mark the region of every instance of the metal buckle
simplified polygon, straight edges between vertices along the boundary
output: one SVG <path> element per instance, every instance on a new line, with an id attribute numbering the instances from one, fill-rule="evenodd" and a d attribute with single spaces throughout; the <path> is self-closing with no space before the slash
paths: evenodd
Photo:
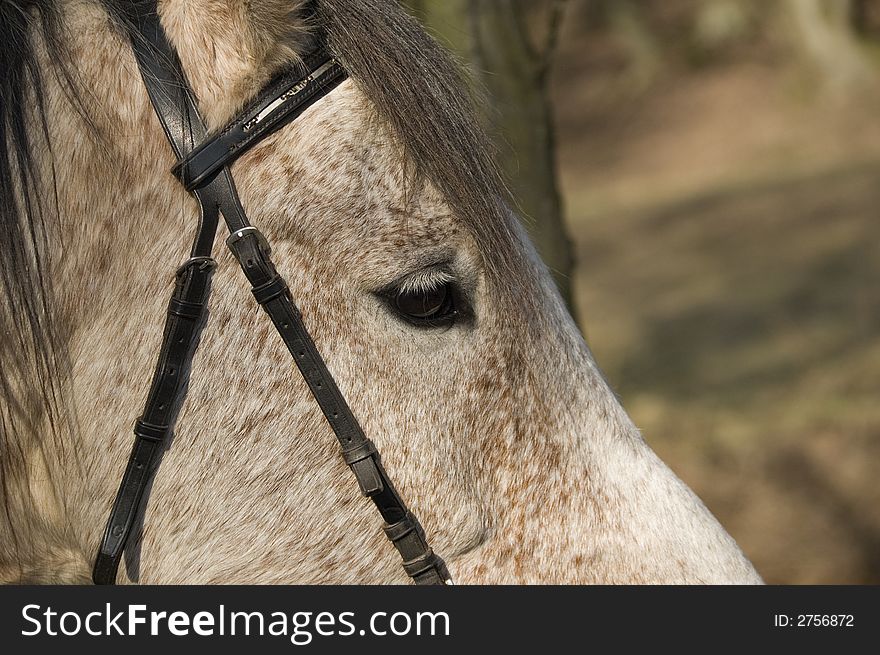
<path id="1" fill-rule="evenodd" d="M 216 267 L 216 263 L 213 258 L 205 256 L 195 256 L 188 259 L 176 269 L 175 275 L 179 277 L 185 273 L 189 267 L 199 265 L 199 270 L 203 271 L 207 269 L 212 269 Z"/>
<path id="2" fill-rule="evenodd" d="M 231 248 L 237 242 L 253 234 L 257 239 L 260 247 L 266 255 L 271 254 L 271 248 L 265 237 L 256 227 L 249 226 L 235 231 L 226 239 L 226 245 Z"/>

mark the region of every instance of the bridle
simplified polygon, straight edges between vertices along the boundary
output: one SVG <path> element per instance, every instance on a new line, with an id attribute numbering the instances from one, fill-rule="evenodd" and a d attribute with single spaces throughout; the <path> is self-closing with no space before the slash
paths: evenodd
<path id="1" fill-rule="evenodd" d="M 190 257 L 177 269 L 175 287 L 169 303 L 160 352 L 143 414 L 135 422 L 133 448 L 94 564 L 93 579 L 96 584 L 115 584 L 119 563 L 149 485 L 155 473 L 186 391 L 185 381 L 205 320 L 212 272 L 216 265 L 211 250 L 221 214 L 230 232 L 226 242 L 251 285 L 253 295 L 271 319 L 341 445 L 343 460 L 352 470 L 363 495 L 372 499 L 384 520 L 383 531 L 402 556 L 405 572 L 418 584 L 448 584 L 452 582 L 443 560 L 433 552 L 416 517 L 409 511 L 385 471 L 374 443 L 367 438 L 333 379 L 306 328 L 286 283 L 270 259 L 271 250 L 264 236 L 250 224 L 239 199 L 229 167 L 235 159 L 269 135 L 291 122 L 345 79 L 348 74 L 328 52 L 321 38 L 301 64 L 292 67 L 269 83 L 244 111 L 219 131 L 208 136 L 178 58 L 159 21 L 155 0 L 144 2 L 123 2 L 121 20 L 125 25 L 150 100 L 178 161 L 172 172 L 199 203 L 200 218 Z"/>

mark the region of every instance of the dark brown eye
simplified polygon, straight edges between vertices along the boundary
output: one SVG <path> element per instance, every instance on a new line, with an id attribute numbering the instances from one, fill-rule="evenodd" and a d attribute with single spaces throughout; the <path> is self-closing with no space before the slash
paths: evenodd
<path id="1" fill-rule="evenodd" d="M 447 282 L 434 288 L 397 291 L 392 300 L 394 307 L 401 316 L 416 325 L 436 325 L 444 323 L 454 318 L 455 312 L 453 298 L 452 285 Z"/>

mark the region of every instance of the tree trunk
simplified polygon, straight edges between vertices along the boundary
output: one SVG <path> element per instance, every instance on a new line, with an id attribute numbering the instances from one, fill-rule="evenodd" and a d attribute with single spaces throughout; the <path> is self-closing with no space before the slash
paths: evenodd
<path id="1" fill-rule="evenodd" d="M 475 82 L 488 92 L 487 106 L 482 106 L 484 120 L 496 143 L 503 169 L 533 242 L 550 270 L 567 305 L 572 310 L 573 249 L 564 223 L 556 176 L 553 118 L 548 95 L 548 74 L 562 13 L 562 3 L 557 0 L 530 2 L 523 0 L 409 0 L 409 4 L 432 33 L 464 59 Z M 542 43 L 535 45 L 536 36 Z"/>
<path id="2" fill-rule="evenodd" d="M 826 81 L 836 88 L 859 86 L 863 87 L 873 83 L 873 75 L 867 60 L 861 51 L 856 36 L 853 0 L 788 0 L 787 7 L 797 29 L 800 44 L 819 67 Z"/>

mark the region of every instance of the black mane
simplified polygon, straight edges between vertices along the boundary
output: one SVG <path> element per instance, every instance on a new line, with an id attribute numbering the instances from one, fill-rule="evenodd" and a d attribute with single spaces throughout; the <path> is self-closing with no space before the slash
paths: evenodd
<path id="1" fill-rule="evenodd" d="M 2 483 L 3 509 L 9 519 L 9 501 L 7 492 L 12 474 L 22 471 L 27 445 L 35 440 L 40 426 L 31 424 L 35 417 L 46 416 L 52 433 L 61 415 L 59 397 L 57 340 L 50 320 L 51 288 L 48 278 L 48 239 L 56 219 L 54 185 L 42 182 L 37 154 L 49 150 L 48 130 L 44 108 L 44 78 L 37 60 L 37 35 L 50 58 L 58 63 L 56 71 L 62 79 L 70 79 L 57 8 L 52 0 L 4 0 L 0 5 L 0 173 L 0 366 L 0 479 Z"/>

